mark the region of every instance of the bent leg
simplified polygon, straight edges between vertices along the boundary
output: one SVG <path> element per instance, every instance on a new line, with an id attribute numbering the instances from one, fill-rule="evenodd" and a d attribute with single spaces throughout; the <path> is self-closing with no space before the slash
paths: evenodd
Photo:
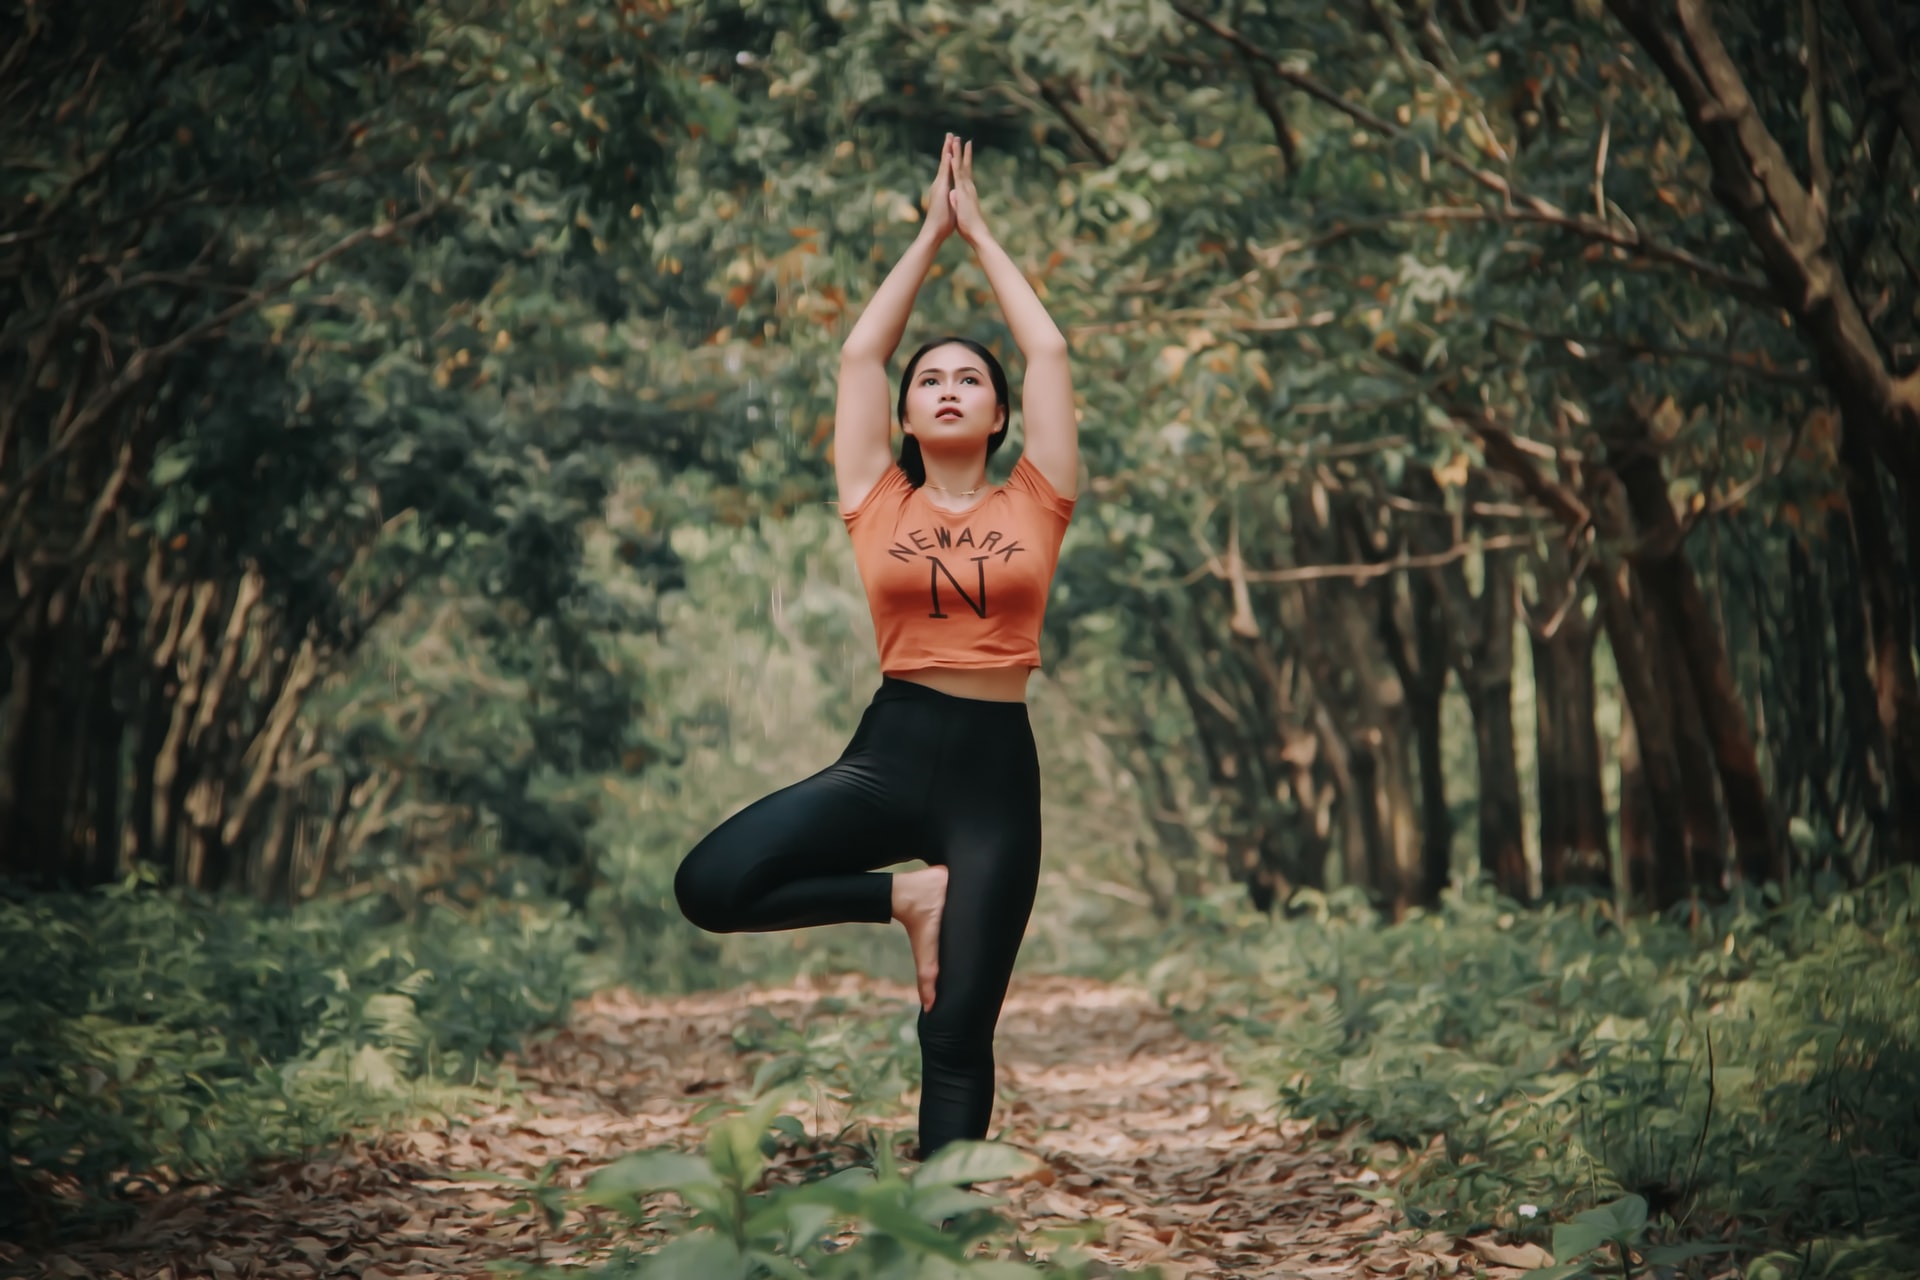
<path id="1" fill-rule="evenodd" d="M 891 877 L 872 870 L 899 861 L 907 834 L 884 785 L 869 762 L 857 757 L 845 757 L 825 770 L 759 800 L 725 820 L 686 856 L 675 875 L 675 893 L 686 919 L 710 932 L 772 931 L 843 922 L 885 923 L 891 919 Z"/>

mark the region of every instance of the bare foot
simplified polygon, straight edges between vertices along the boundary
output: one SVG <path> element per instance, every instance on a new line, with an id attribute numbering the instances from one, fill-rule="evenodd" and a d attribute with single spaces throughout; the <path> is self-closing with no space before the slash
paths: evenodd
<path id="1" fill-rule="evenodd" d="M 947 867 L 936 865 L 917 871 L 895 874 L 892 879 L 892 916 L 904 925 L 907 931 L 915 964 L 917 984 L 923 1010 L 930 1010 L 934 1002 L 938 965 L 938 944 L 948 882 Z"/>

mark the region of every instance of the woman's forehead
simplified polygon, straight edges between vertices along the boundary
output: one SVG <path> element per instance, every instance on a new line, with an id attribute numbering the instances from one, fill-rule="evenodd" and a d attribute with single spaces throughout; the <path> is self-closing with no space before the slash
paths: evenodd
<path id="1" fill-rule="evenodd" d="M 948 343 L 931 349 L 924 354 L 918 366 L 919 371 L 946 372 L 950 369 L 971 369 L 975 372 L 982 372 L 980 359 L 972 350 L 958 343 Z"/>

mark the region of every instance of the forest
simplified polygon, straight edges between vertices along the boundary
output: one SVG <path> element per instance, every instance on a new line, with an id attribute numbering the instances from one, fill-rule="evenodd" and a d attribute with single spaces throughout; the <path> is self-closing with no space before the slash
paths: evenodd
<path id="1" fill-rule="evenodd" d="M 1887 0 L 656 0 L 4 0 L 0 55 L 0 1264 L 36 1276 L 593 1274 L 642 1277 L 1914 1276 L 1920 1245 L 1920 8 Z M 1002 1029 L 1000 1138 L 913 1166 L 899 1152 L 919 1080 L 905 939 L 879 925 L 716 937 L 682 920 L 671 887 L 679 857 L 728 813 L 831 762 L 879 680 L 871 618 L 835 501 L 832 436 L 839 346 L 918 228 L 945 134 L 971 139 L 983 213 L 1069 342 L 1083 471 L 1028 698 L 1044 769 L 1046 863 Z M 1023 367 L 983 270 L 956 242 L 930 268 L 906 340 L 965 333 Z"/>

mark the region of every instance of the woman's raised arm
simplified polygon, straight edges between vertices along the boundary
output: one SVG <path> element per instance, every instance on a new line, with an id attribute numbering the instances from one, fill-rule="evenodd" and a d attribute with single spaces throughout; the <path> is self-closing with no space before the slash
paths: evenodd
<path id="1" fill-rule="evenodd" d="M 1032 461 L 1059 495 L 1072 500 L 1077 494 L 1079 463 L 1076 418 L 1066 340 L 1015 263 L 988 231 L 981 216 L 972 174 L 972 149 L 970 141 L 957 154 L 951 197 L 958 234 L 974 249 L 1027 365 L 1022 386 L 1023 454 Z"/>
<path id="2" fill-rule="evenodd" d="M 958 145 L 950 133 L 944 144 L 937 174 L 930 192 L 928 213 L 916 238 L 873 296 L 843 343 L 838 376 L 834 434 L 834 460 L 841 509 L 857 508 L 892 463 L 890 444 L 891 398 L 886 366 L 898 346 L 919 289 L 941 245 L 954 228 L 954 213 L 948 198 Z"/>

